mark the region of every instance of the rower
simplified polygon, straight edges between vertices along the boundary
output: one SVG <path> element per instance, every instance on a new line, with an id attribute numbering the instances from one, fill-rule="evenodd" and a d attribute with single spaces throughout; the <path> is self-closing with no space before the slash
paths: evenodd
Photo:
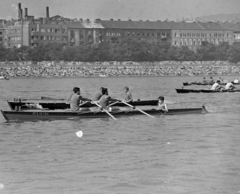
<path id="1" fill-rule="evenodd" d="M 80 95 L 80 88 L 76 87 L 74 87 L 73 91 L 74 93 L 71 98 L 70 103 L 70 107 L 71 111 L 78 111 L 83 109 L 80 109 L 80 105 L 79 107 L 81 101 L 91 101 L 90 99 L 84 98 L 81 96 Z"/>
<path id="2" fill-rule="evenodd" d="M 68 95 L 66 99 L 66 102 L 69 103 L 70 103 L 71 99 L 75 92 L 74 91 L 75 91 L 77 87 L 75 87 L 73 88 L 73 92 Z"/>
<path id="3" fill-rule="evenodd" d="M 97 101 L 101 99 L 99 98 L 101 98 L 103 94 L 102 93 L 103 87 L 100 87 L 100 89 L 96 91 L 93 95 L 92 99 L 93 101 Z"/>
<path id="4" fill-rule="evenodd" d="M 102 91 L 102 95 L 99 101 L 99 104 L 102 108 L 107 110 L 111 112 L 112 111 L 112 107 L 109 107 L 110 101 L 119 101 L 119 100 L 111 98 L 108 93 L 108 89 L 107 88 L 103 88 Z"/>
<path id="5" fill-rule="evenodd" d="M 168 112 L 168 109 L 166 103 L 164 101 L 164 97 L 163 96 L 159 96 L 158 101 L 158 109 L 164 111 L 164 112 Z"/>
<path id="6" fill-rule="evenodd" d="M 221 80 L 217 80 L 212 86 L 210 90 L 216 91 L 220 91 L 224 88 L 223 87 L 219 85 L 220 81 Z"/>
<path id="7" fill-rule="evenodd" d="M 124 89 L 125 89 L 124 101 L 128 103 L 131 103 L 133 100 L 132 95 L 129 90 L 129 87 L 126 86 Z"/>
<path id="8" fill-rule="evenodd" d="M 237 88 L 233 85 L 233 82 L 228 82 L 225 87 L 226 90 L 233 90 Z"/>

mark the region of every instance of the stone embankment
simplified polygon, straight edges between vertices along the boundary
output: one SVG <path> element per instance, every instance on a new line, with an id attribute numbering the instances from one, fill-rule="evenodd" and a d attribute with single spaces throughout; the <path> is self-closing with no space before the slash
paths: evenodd
<path id="1" fill-rule="evenodd" d="M 0 62 L 0 76 L 17 77 L 95 77 L 124 76 L 188 76 L 201 75 L 205 76 L 224 75 L 240 75 L 240 64 L 230 64 L 227 62 L 218 61 L 200 62 L 201 61 L 191 62 L 186 61 L 184 62 L 169 61 L 155 62 L 89 62 L 39 62 L 35 63 L 31 62 Z"/>

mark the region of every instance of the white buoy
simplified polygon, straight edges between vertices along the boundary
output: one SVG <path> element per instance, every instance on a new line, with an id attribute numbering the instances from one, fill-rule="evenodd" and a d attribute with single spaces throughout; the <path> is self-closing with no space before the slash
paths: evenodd
<path id="1" fill-rule="evenodd" d="M 4 184 L 0 183 L 0 189 L 3 189 L 4 188 Z"/>
<path id="2" fill-rule="evenodd" d="M 79 137 L 82 137 L 83 136 L 83 132 L 82 131 L 78 131 L 77 133 L 76 131 L 76 135 Z"/>

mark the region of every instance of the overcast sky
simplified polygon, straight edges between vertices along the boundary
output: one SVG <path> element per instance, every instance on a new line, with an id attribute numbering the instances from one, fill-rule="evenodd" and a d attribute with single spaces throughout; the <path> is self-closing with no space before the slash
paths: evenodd
<path id="1" fill-rule="evenodd" d="M 104 19 L 120 19 L 125 20 L 129 19 L 138 20 L 140 19 L 145 20 L 164 20 L 166 19 L 173 20 L 185 18 L 193 18 L 201 16 L 208 15 L 236 13 L 240 13 L 240 0 L 20 0 L 0 0 L 0 18 L 11 19 L 17 17 L 17 4 L 22 3 L 22 10 L 26 7 L 28 8 L 28 14 L 36 16 L 34 18 L 45 17 L 46 6 L 49 6 L 50 13 L 50 17 L 56 15 L 60 15 L 64 17 L 74 18 L 93 19 L 99 18 Z"/>

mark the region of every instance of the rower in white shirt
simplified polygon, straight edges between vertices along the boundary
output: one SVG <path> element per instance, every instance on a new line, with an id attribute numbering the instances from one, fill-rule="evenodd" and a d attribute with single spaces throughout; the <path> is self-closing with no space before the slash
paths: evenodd
<path id="1" fill-rule="evenodd" d="M 223 87 L 219 85 L 220 81 L 218 80 L 212 85 L 211 90 L 217 91 L 221 91 L 223 88 Z"/>
<path id="2" fill-rule="evenodd" d="M 233 90 L 237 88 L 233 85 L 233 82 L 228 82 L 225 87 L 226 90 Z"/>

